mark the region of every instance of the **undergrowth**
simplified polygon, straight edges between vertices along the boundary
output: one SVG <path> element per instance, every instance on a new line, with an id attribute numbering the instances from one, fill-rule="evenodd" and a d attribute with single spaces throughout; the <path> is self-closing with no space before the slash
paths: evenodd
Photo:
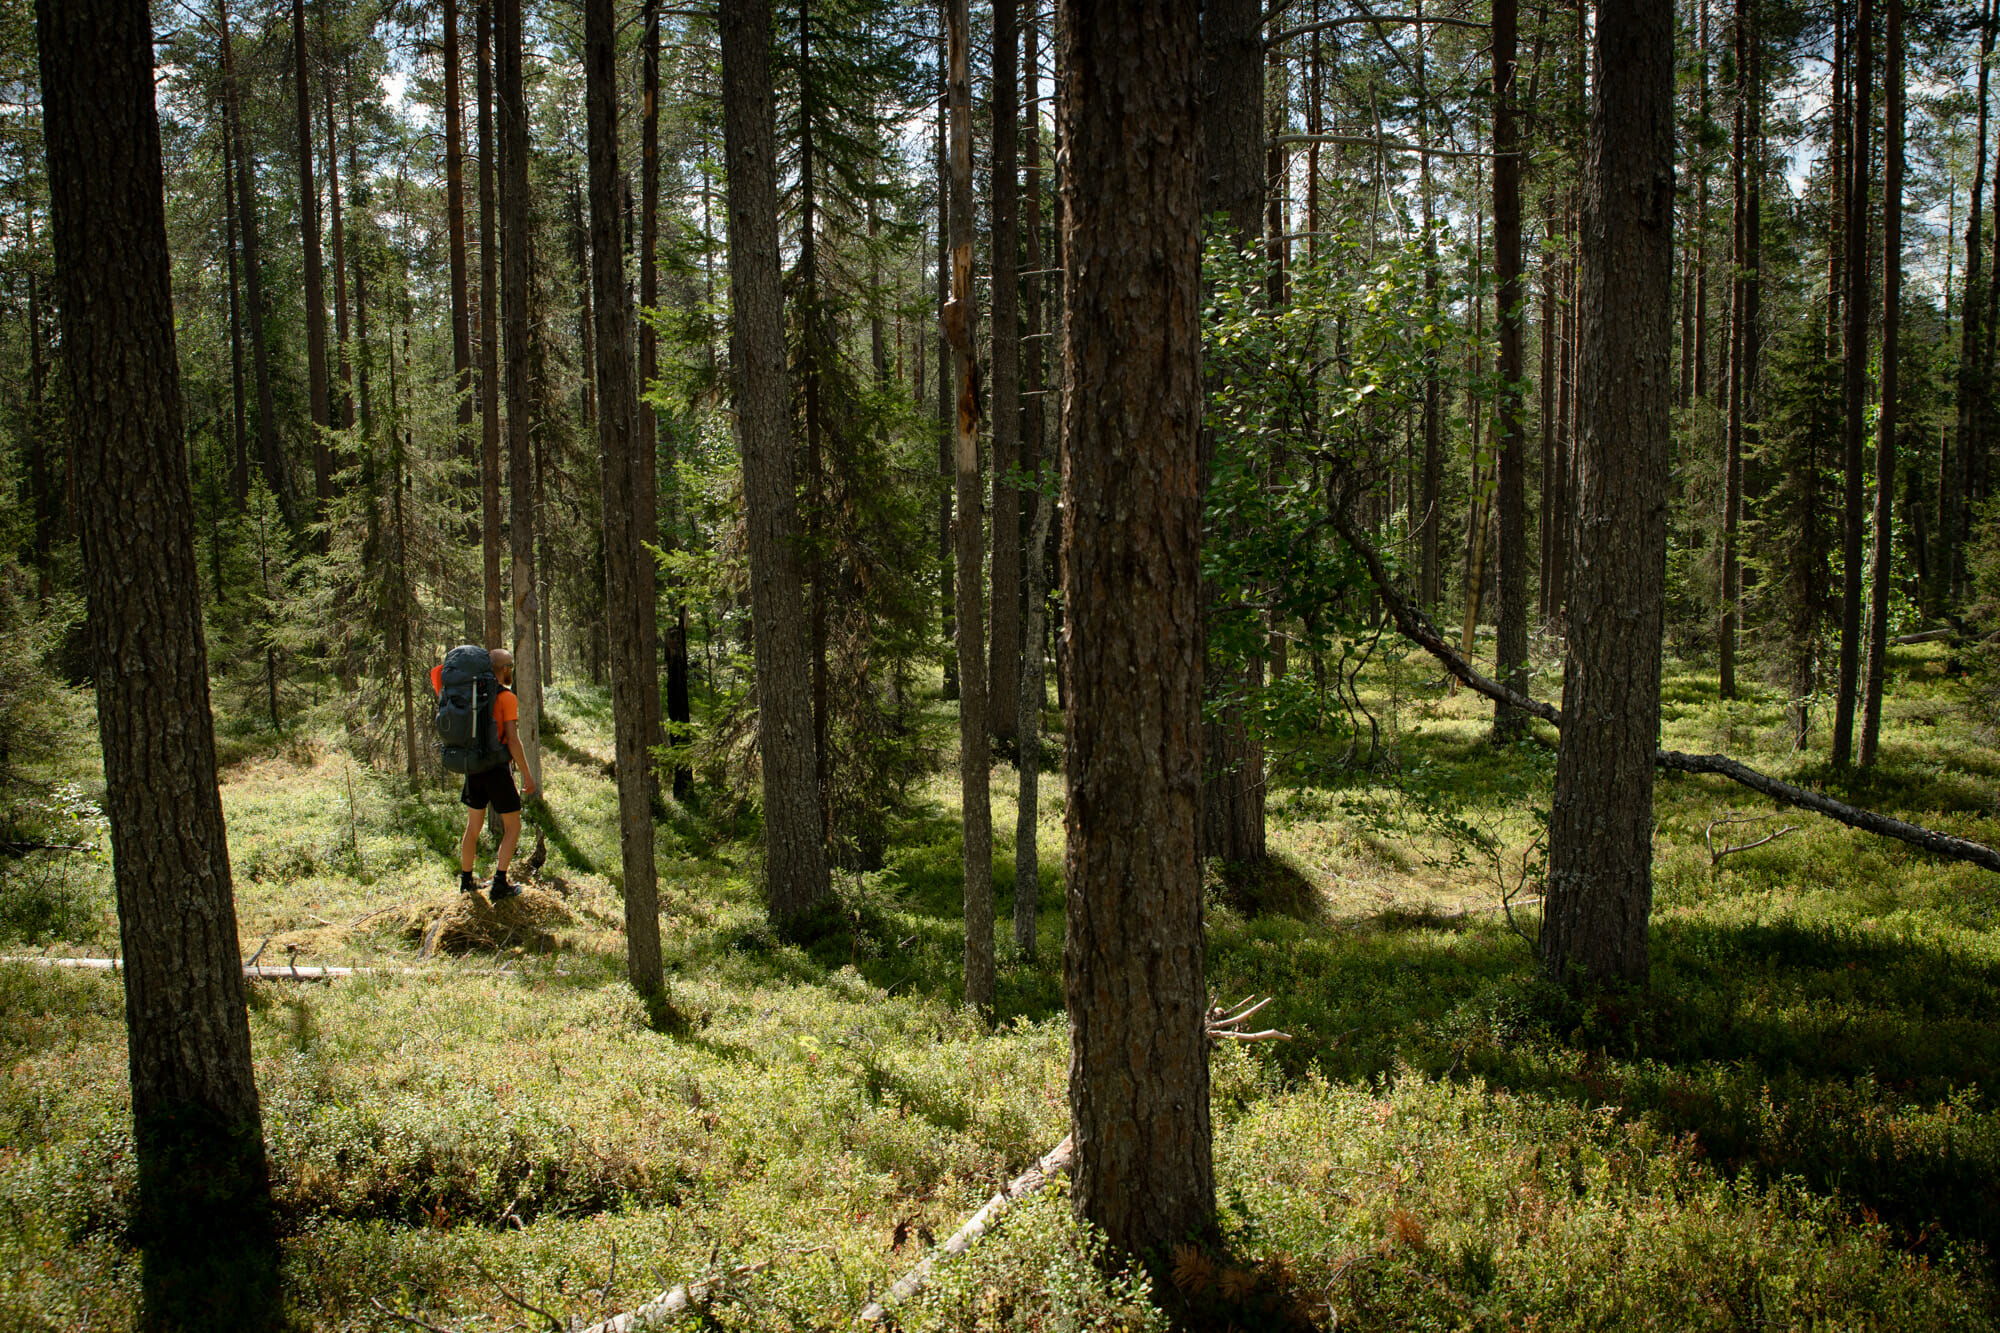
<path id="1" fill-rule="evenodd" d="M 1578 1002 L 1539 985 L 1530 956 L 1551 736 L 1494 749 L 1478 701 L 1444 698 L 1391 657 L 1364 692 L 1377 743 L 1292 757 L 1315 784 L 1273 796 L 1274 866 L 1216 868 L 1209 901 L 1209 984 L 1220 1001 L 1265 993 L 1290 1041 L 1224 1046 L 1213 1059 L 1218 1228 L 1140 1266 L 1119 1264 L 1071 1214 L 1062 1182 L 1024 1203 L 897 1314 L 902 1328 L 1980 1328 L 1996 1323 L 2000 1122 L 1988 1094 L 2000 1059 L 2000 881 L 1764 802 L 1714 779 L 1663 778 L 1658 789 L 1652 987 Z M 881 869 L 840 872 L 827 930 L 805 946 L 774 937 L 759 908 L 754 824 L 674 805 L 657 827 L 669 989 L 687 1029 L 662 1032 L 625 983 L 604 700 L 575 685 L 550 699 L 561 732 L 527 823 L 548 849 L 541 882 L 570 912 L 547 953 L 479 953 L 327 985 L 256 985 L 251 1024 L 296 1325 L 315 1329 L 474 1328 L 544 1322 L 526 1304 L 587 1323 L 689 1282 L 706 1327 L 765 1329 L 840 1326 L 1066 1132 L 1060 784 L 1044 788 L 1037 958 L 1003 944 L 998 1012 L 990 1028 L 961 1010 L 957 789 L 947 776 L 895 830 Z M 133 1182 L 120 989 L 114 976 L 0 965 L 0 1328 L 130 1327 L 140 1279 L 124 1235 Z M 224 778 L 242 943 L 271 959 L 411 967 L 407 914 L 451 894 L 459 809 L 442 780 L 412 787 L 353 762 L 330 732 L 239 748 Z M 1843 775 L 1785 755 L 1776 693 L 1724 705 L 1700 672 L 1669 673 L 1666 743 L 1725 750 L 1844 798 L 1993 843 L 1999 765 L 1927 649 L 1900 652 L 1880 767 Z M 115 950 L 107 857 L 96 843 L 62 862 L 60 894 L 0 865 L 0 923 L 10 953 Z M 1012 770 L 995 770 L 996 847 L 1011 848 Z M 999 919 L 1011 917 L 1012 859 L 1001 857 Z M 94 841 L 86 772 L 74 825 Z"/>

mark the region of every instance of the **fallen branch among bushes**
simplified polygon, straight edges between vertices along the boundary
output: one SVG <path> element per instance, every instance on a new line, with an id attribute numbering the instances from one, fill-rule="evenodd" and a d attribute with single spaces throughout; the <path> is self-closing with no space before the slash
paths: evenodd
<path id="1" fill-rule="evenodd" d="M 1946 858 L 1967 861 L 2000 874 L 2000 853 L 1990 847 L 1837 801 L 1826 794 L 1769 776 L 1725 756 L 1660 750 L 1655 755 L 1656 766 L 1670 771 L 1723 776 L 1780 801 L 1814 811 L 1849 826 L 1909 843 Z M 1388 577 L 1377 550 L 1357 532 L 1345 514 L 1336 514 L 1333 525 L 1363 562 L 1399 631 L 1439 660 L 1451 674 L 1477 692 L 1561 728 L 1563 720 L 1558 708 L 1531 698 L 1481 674 L 1444 639 L 1420 609 L 1403 597 Z"/>
<path id="2" fill-rule="evenodd" d="M 1027 1171 L 994 1196 L 936 1251 L 928 1255 L 881 1297 L 865 1306 L 859 1317 L 864 1322 L 879 1322 L 887 1316 L 886 1306 L 904 1301 L 921 1289 L 935 1266 L 941 1259 L 964 1253 L 1004 1213 L 1016 1203 L 1041 1189 L 1056 1175 L 1069 1169 L 1073 1153 L 1073 1137 L 1066 1135 L 1061 1142 Z"/>

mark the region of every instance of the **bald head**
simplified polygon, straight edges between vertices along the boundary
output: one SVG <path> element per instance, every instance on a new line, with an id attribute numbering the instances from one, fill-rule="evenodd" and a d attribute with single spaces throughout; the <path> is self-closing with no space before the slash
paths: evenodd
<path id="1" fill-rule="evenodd" d="M 513 665 L 513 658 L 509 649 L 497 648 L 490 651 L 489 655 L 492 668 L 498 678 L 504 683 L 510 683 Z"/>

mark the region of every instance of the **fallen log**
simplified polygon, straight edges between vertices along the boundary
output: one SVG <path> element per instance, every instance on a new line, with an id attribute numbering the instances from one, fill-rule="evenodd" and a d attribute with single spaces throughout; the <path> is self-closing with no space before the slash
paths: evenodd
<path id="1" fill-rule="evenodd" d="M 433 976 L 441 974 L 442 969 L 406 967 L 262 965 L 248 964 L 243 967 L 244 978 L 267 980 L 328 981 L 363 975 L 408 976 Z M 98 971 L 117 972 L 122 966 L 122 958 L 73 958 L 30 956 L 0 957 L 0 964 L 17 964 Z M 505 968 L 453 969 L 451 975 L 507 975 L 512 970 Z"/>
<path id="2" fill-rule="evenodd" d="M 928 1255 L 884 1294 L 864 1307 L 859 1316 L 863 1322 L 881 1322 L 887 1315 L 887 1306 L 904 1302 L 922 1288 L 936 1264 L 943 1258 L 963 1254 L 1003 1214 L 1016 1203 L 1041 1189 L 1056 1175 L 1069 1169 L 1073 1153 L 1073 1138 L 1067 1136 L 1027 1171 L 994 1196 L 937 1250 Z"/>
<path id="3" fill-rule="evenodd" d="M 1658 750 L 1655 755 L 1656 766 L 1669 771 L 1722 776 L 1778 800 L 1817 812 L 1845 825 L 1915 845 L 1942 857 L 1966 861 L 2000 874 L 2000 852 L 1985 845 L 1846 804 L 1823 793 L 1766 775 L 1724 755 Z M 1362 561 L 1400 633 L 1435 656 L 1451 674 L 1477 692 L 1561 728 L 1563 720 L 1558 708 L 1524 695 L 1481 674 L 1444 639 L 1424 614 L 1393 586 L 1378 554 L 1344 513 L 1334 515 L 1333 526 Z"/>

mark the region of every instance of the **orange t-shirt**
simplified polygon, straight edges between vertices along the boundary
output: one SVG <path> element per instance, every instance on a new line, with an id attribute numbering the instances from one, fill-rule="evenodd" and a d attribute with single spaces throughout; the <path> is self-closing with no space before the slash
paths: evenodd
<path id="1" fill-rule="evenodd" d="M 503 686 L 493 702 L 493 714 L 496 727 L 504 735 L 505 724 L 518 721 L 518 700 L 511 688 Z M 434 696 L 441 693 L 442 663 L 433 667 L 429 677 Z"/>

